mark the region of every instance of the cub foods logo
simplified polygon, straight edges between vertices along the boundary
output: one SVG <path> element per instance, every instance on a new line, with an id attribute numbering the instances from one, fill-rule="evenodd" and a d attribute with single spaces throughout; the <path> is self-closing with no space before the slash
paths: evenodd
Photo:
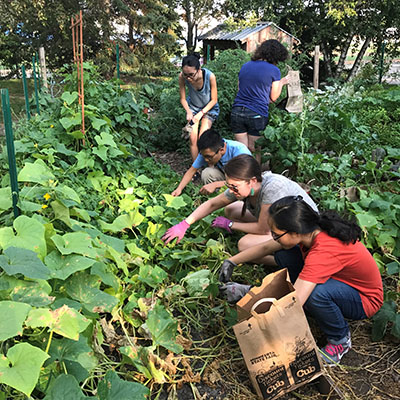
<path id="1" fill-rule="evenodd" d="M 279 381 L 274 384 L 267 387 L 266 392 L 269 394 L 271 394 L 279 389 L 279 388 L 283 388 L 285 385 L 284 381 L 282 380 L 280 381 Z"/>
<path id="2" fill-rule="evenodd" d="M 316 370 L 317 369 L 313 366 L 311 366 L 305 369 L 301 369 L 297 371 L 296 375 L 300 378 L 307 376 L 315 372 Z"/>
<path id="3" fill-rule="evenodd" d="M 270 399 L 274 398 L 277 394 L 289 386 L 289 382 L 285 367 L 286 366 L 282 365 L 268 371 L 260 370 L 258 375 L 256 377 L 257 382 L 264 398 L 265 399 Z"/>

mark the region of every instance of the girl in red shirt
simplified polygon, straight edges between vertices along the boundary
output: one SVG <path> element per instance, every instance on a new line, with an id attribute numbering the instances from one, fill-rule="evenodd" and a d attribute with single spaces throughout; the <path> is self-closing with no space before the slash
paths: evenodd
<path id="1" fill-rule="evenodd" d="M 375 261 L 361 241 L 361 229 L 356 223 L 345 220 L 332 211 L 317 214 L 300 196 L 287 196 L 273 203 L 268 210 L 272 237 L 284 248 L 275 253 L 275 260 L 279 266 L 287 268 L 299 298 L 307 313 L 313 317 L 327 337 L 328 343 L 321 351 L 323 359 L 329 364 L 336 364 L 351 348 L 350 332 L 346 319 L 358 320 L 370 317 L 376 313 L 383 304 L 383 290 L 381 276 Z"/>

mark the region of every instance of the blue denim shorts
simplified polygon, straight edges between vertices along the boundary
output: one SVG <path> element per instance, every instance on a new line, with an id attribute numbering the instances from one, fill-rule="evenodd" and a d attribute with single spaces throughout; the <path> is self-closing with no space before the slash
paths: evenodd
<path id="1" fill-rule="evenodd" d="M 263 116 L 253 111 L 246 107 L 242 106 L 237 106 L 232 108 L 231 117 L 231 129 L 234 134 L 246 133 L 252 136 L 260 136 L 260 132 L 264 130 L 267 125 L 268 121 L 268 117 Z"/>
<path id="2" fill-rule="evenodd" d="M 212 121 L 210 122 L 214 122 L 217 120 L 219 113 L 219 108 L 215 106 L 205 114 L 204 113 L 204 117 L 205 117 Z M 189 103 L 189 107 L 193 114 L 194 115 L 201 111 L 203 109 L 198 107 L 197 107 Z"/>

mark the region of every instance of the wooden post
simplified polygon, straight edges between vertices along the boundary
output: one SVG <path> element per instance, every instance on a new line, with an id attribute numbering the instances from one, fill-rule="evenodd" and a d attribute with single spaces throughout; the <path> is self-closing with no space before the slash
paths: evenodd
<path id="1" fill-rule="evenodd" d="M 314 62 L 313 81 L 313 85 L 314 89 L 318 89 L 319 83 L 319 66 L 320 48 L 318 44 L 317 46 L 315 46 L 314 58 Z"/>
<path id="2" fill-rule="evenodd" d="M 44 87 L 48 88 L 47 75 L 45 57 L 45 52 L 43 47 L 40 47 L 39 49 L 40 67 L 42 79 Z"/>

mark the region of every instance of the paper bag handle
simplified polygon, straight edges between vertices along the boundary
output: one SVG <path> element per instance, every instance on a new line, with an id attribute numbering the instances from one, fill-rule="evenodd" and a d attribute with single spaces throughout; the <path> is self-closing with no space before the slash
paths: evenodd
<path id="1" fill-rule="evenodd" d="M 268 302 L 273 304 L 273 306 L 275 306 L 281 317 L 284 317 L 285 315 L 284 311 L 279 305 L 276 298 L 263 298 L 254 303 L 254 304 L 251 309 L 251 314 L 255 317 L 257 318 L 260 315 L 255 312 L 255 309 L 261 304 Z"/>

